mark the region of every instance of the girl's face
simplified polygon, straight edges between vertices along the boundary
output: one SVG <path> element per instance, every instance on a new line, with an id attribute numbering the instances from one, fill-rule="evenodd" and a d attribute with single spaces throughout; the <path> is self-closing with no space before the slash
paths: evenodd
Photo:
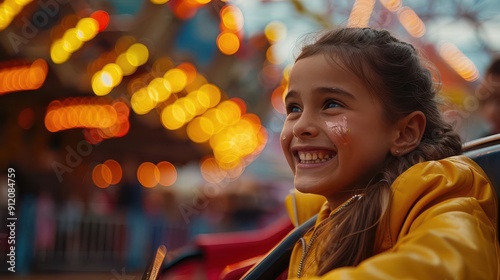
<path id="1" fill-rule="evenodd" d="M 285 99 L 287 115 L 281 135 L 281 143 L 286 158 L 294 174 L 294 186 L 301 192 L 323 195 L 328 199 L 331 207 L 335 207 L 352 195 L 354 190 L 363 188 L 382 165 L 390 150 L 393 127 L 383 116 L 383 108 L 380 102 L 364 85 L 358 77 L 333 63 L 323 55 L 320 54 L 298 60 L 292 68 L 289 81 L 289 90 Z"/>

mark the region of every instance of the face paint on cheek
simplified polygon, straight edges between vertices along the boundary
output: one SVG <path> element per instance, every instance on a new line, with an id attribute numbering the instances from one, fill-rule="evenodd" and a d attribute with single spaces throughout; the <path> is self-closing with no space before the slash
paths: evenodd
<path id="1" fill-rule="evenodd" d="M 350 136 L 350 131 L 348 127 L 347 121 L 347 117 L 343 115 L 342 120 L 334 122 L 325 121 L 326 124 L 330 131 L 334 133 L 334 135 L 340 139 L 342 144 L 344 145 L 348 145 L 349 144 L 351 139 Z"/>

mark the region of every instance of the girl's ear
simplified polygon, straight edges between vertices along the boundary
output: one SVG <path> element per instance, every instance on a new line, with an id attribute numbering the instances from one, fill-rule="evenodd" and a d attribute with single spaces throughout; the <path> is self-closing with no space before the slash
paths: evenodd
<path id="1" fill-rule="evenodd" d="M 394 130 L 394 137 L 392 141 L 391 152 L 394 156 L 400 156 L 410 152 L 416 148 L 420 143 L 422 137 L 425 130 L 426 124 L 426 118 L 424 114 L 420 111 L 415 111 L 399 120 L 396 124 Z"/>

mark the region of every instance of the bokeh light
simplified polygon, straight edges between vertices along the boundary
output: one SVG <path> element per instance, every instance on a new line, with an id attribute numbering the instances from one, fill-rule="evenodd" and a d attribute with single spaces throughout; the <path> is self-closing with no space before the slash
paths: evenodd
<path id="1" fill-rule="evenodd" d="M 160 172 L 157 166 L 154 164 L 150 162 L 145 162 L 141 163 L 137 170 L 137 178 L 140 184 L 145 187 L 148 188 L 152 188 L 159 184 L 160 176 Z"/>
<path id="2" fill-rule="evenodd" d="M 286 36 L 287 34 L 287 30 L 286 26 L 283 22 L 279 21 L 273 21 L 266 25 L 264 29 L 264 33 L 267 39 L 272 43 L 278 42 L 283 40 Z"/>
<path id="3" fill-rule="evenodd" d="M 163 186 L 171 186 L 176 182 L 177 178 L 177 171 L 174 165 L 171 163 L 167 161 L 162 161 L 157 164 L 157 168 L 159 172 L 159 184 Z"/>
<path id="4" fill-rule="evenodd" d="M 37 59 L 30 64 L 24 62 L 21 64 L 15 62 L 16 65 L 10 66 L 5 66 L 0 69 L 0 95 L 17 91 L 32 90 L 40 88 L 44 83 L 46 79 L 48 71 L 48 67 L 46 61 L 42 59 Z"/>
<path id="5" fill-rule="evenodd" d="M 367 27 L 375 4 L 375 0 L 356 0 L 353 5 L 348 21 L 347 26 L 352 27 Z"/>
<path id="6" fill-rule="evenodd" d="M 235 54 L 238 50 L 240 46 L 240 42 L 238 36 L 233 33 L 229 32 L 222 32 L 217 38 L 217 45 L 219 49 L 223 54 L 230 55 Z"/>
<path id="7" fill-rule="evenodd" d="M 450 67 L 454 70 L 465 80 L 471 82 L 476 81 L 479 77 L 479 72 L 477 68 L 471 60 L 467 57 L 453 44 L 448 42 L 442 44 L 439 48 L 439 53 Z"/>
<path id="8" fill-rule="evenodd" d="M 93 169 L 92 174 L 92 178 L 93 182 L 97 187 L 102 188 L 106 188 L 110 186 L 112 179 L 112 173 L 108 166 L 103 164 L 97 164 Z"/>
<path id="9" fill-rule="evenodd" d="M 106 11 L 100 10 L 93 12 L 90 16 L 90 18 L 95 19 L 98 24 L 98 32 L 100 32 L 107 28 L 107 27 L 109 23 L 109 15 Z"/>
<path id="10" fill-rule="evenodd" d="M 426 30 L 425 25 L 418 15 L 416 14 L 414 10 L 408 7 L 403 7 L 398 10 L 398 17 L 400 21 L 403 26 L 411 36 L 418 38 L 421 37 L 425 34 Z"/>

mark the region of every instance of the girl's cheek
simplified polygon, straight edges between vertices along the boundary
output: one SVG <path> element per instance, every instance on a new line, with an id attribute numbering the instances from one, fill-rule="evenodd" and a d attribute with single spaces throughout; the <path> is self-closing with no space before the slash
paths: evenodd
<path id="1" fill-rule="evenodd" d="M 328 127 L 328 131 L 332 132 L 331 133 L 331 136 L 339 140 L 343 145 L 347 145 L 351 142 L 350 131 L 347 121 L 347 117 L 343 115 L 342 120 L 333 122 L 325 121 L 326 126 Z"/>

